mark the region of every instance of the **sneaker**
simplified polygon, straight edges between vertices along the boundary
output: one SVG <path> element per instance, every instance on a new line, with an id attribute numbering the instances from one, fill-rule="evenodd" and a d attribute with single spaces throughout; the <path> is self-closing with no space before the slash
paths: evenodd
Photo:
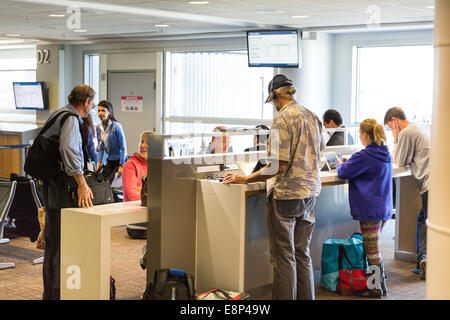
<path id="1" fill-rule="evenodd" d="M 419 267 L 417 268 L 411 269 L 411 271 L 414 275 L 418 276 L 423 280 L 427 279 L 426 278 L 426 259 L 422 259 L 419 263 Z"/>
<path id="2" fill-rule="evenodd" d="M 420 276 L 422 280 L 425 280 L 426 276 L 426 258 L 422 259 L 419 263 L 420 269 Z"/>
<path id="3" fill-rule="evenodd" d="M 414 275 L 419 276 L 420 276 L 420 272 L 421 272 L 420 268 L 413 268 L 415 269 L 411 269 L 411 271 Z"/>

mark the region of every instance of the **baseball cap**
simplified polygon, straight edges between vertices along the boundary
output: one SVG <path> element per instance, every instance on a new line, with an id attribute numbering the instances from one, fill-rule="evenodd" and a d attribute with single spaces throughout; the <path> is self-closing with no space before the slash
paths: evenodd
<path id="1" fill-rule="evenodd" d="M 292 86 L 292 81 L 282 74 L 277 74 L 279 75 L 275 75 L 268 85 L 268 91 L 269 95 L 265 102 L 266 103 L 270 102 L 271 96 L 271 92 L 279 88 L 287 86 Z"/>

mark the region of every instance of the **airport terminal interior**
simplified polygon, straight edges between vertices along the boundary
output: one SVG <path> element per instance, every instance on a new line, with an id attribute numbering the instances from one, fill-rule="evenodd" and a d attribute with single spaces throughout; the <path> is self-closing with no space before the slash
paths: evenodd
<path id="1" fill-rule="evenodd" d="M 103 0 L 87 1 L 65 0 L 1 0 L 0 11 L 0 300 L 43 300 L 46 262 L 44 256 L 44 225 L 54 223 L 47 221 L 44 194 L 50 186 L 24 168 L 50 116 L 76 99 L 73 89 L 85 84 L 95 93 L 82 116 L 87 127 L 71 145 L 86 144 L 85 169 L 101 172 L 109 187 L 103 202 L 86 209 L 83 203 L 60 207 L 60 266 L 58 298 L 62 300 L 110 300 L 113 277 L 116 300 L 139 300 L 145 298 L 144 293 L 156 270 L 168 268 L 193 275 L 196 293 L 219 289 L 254 300 L 271 300 L 273 279 L 266 215 L 267 183 L 225 184 L 227 173 L 248 176 L 264 167 L 272 135 L 271 127 L 277 115 L 274 75 L 282 74 L 295 89 L 294 100 L 314 113 L 320 121 L 321 137 L 326 145 L 318 161 L 321 190 L 314 205 L 315 223 L 310 245 L 315 300 L 405 300 L 450 299 L 450 278 L 444 270 L 450 266 L 450 220 L 446 214 L 446 196 L 450 187 L 448 164 L 444 160 L 450 151 L 447 143 L 450 132 L 444 118 L 450 117 L 448 85 L 450 70 L 450 0 L 218 0 L 200 1 L 178 0 L 159 1 Z M 392 155 L 402 133 L 384 117 L 392 107 L 400 107 L 409 121 L 425 133 L 431 158 L 428 209 L 426 254 L 416 261 L 419 246 L 418 215 L 424 205 L 423 188 L 417 184 L 417 166 L 389 163 L 390 211 L 379 240 L 388 294 L 381 297 L 363 297 L 357 294 L 346 295 L 325 281 L 324 243 L 330 239 L 363 250 L 362 240 L 351 236 L 361 231 L 359 222 L 352 217 L 349 196 L 352 180 L 340 177 L 335 166 L 365 148 L 359 125 L 370 117 L 384 128 L 386 145 Z M 325 116 L 332 109 L 332 121 Z M 69 110 L 78 110 L 75 101 Z"/>

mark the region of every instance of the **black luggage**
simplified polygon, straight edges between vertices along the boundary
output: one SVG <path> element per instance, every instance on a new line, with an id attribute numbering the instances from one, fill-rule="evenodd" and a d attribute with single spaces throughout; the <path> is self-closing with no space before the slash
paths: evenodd
<path id="1" fill-rule="evenodd" d="M 195 296 L 194 283 L 194 277 L 190 274 L 178 269 L 160 269 L 155 271 L 154 282 L 148 284 L 143 296 L 143 300 L 194 300 Z"/>

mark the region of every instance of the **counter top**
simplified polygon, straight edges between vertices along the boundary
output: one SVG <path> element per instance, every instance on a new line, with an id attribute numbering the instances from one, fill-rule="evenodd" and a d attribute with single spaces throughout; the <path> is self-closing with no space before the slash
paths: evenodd
<path id="1" fill-rule="evenodd" d="M 320 175 L 322 186 L 338 184 L 343 184 L 348 182 L 348 180 L 343 179 L 337 176 L 336 171 L 320 171 Z M 250 183 L 245 185 L 241 185 L 245 190 L 243 191 L 251 191 L 264 190 L 266 187 L 266 182 L 256 182 L 254 183 Z M 393 164 L 393 178 L 397 178 L 411 175 L 409 168 L 405 168 L 399 167 Z M 201 179 L 198 181 L 209 181 L 212 183 L 222 183 L 217 180 L 209 180 Z"/>
<path id="2" fill-rule="evenodd" d="M 42 126 L 40 125 L 29 123 L 24 123 L 4 122 L 0 122 L 0 132 L 5 133 L 20 133 L 40 128 Z"/>
<path id="3" fill-rule="evenodd" d="M 65 212 L 76 213 L 80 213 L 84 214 L 102 216 L 115 215 L 124 214 L 122 213 L 141 211 L 141 210 L 145 211 L 146 207 L 141 206 L 141 200 L 136 201 L 118 202 L 107 204 L 100 205 L 96 205 L 91 208 L 81 208 L 83 207 L 75 208 L 64 208 Z"/>

